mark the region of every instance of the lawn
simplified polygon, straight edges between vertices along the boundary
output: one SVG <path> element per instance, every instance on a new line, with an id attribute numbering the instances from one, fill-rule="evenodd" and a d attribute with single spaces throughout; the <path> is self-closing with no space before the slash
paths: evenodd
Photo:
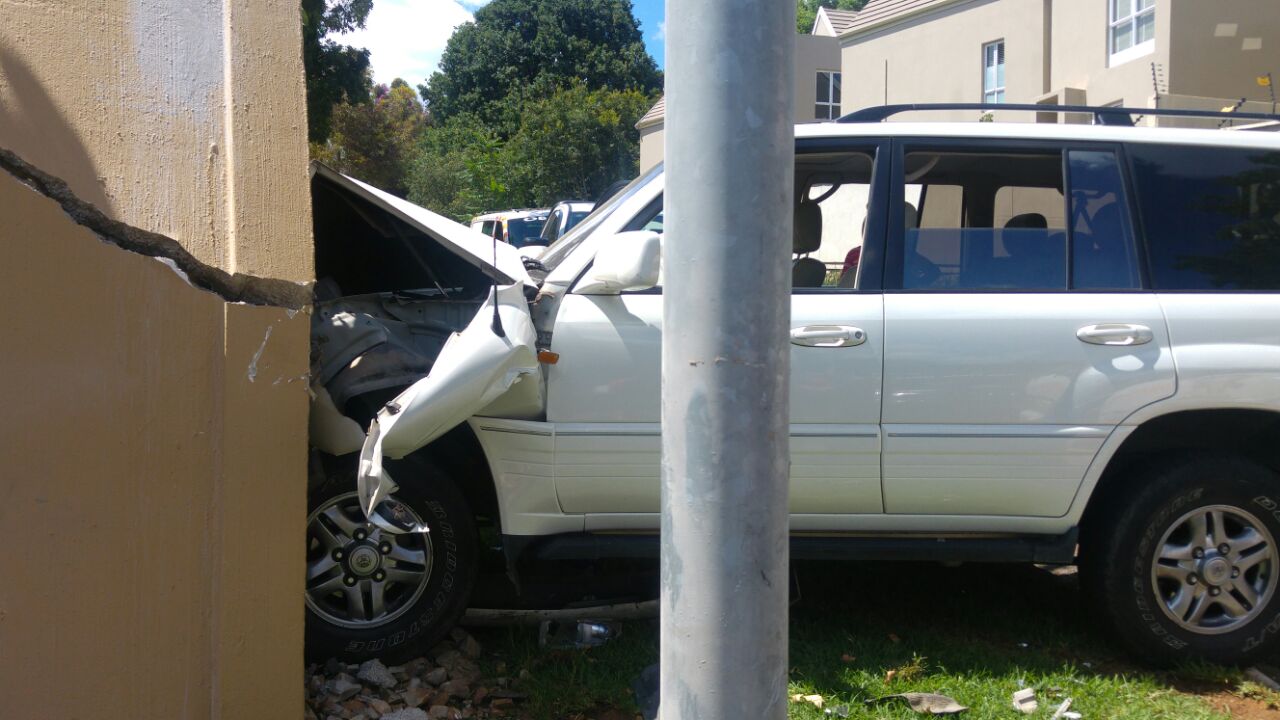
<path id="1" fill-rule="evenodd" d="M 868 699 L 910 691 L 944 693 L 971 709 L 959 717 L 972 719 L 1024 717 L 1012 709 L 1010 695 L 1024 686 L 1036 689 L 1041 707 L 1033 717 L 1048 718 L 1066 697 L 1085 720 L 1116 719 L 1280 717 L 1280 696 L 1248 681 L 1241 672 L 1202 664 L 1164 672 L 1144 668 L 1112 644 L 1082 608 L 1075 576 L 1029 567 L 886 564 L 796 563 L 790 631 L 790 694 L 822 696 L 824 709 L 853 718 L 918 718 L 903 702 L 867 705 Z M 622 637 L 605 646 L 585 651 L 551 651 L 538 647 L 536 628 L 475 629 L 475 635 L 485 647 L 488 671 L 515 675 L 524 669 L 522 715 L 532 718 L 633 718 L 637 708 L 629 686 L 642 669 L 658 659 L 658 631 L 656 620 L 625 624 Z M 804 701 L 791 704 L 790 719 L 831 717 Z"/>

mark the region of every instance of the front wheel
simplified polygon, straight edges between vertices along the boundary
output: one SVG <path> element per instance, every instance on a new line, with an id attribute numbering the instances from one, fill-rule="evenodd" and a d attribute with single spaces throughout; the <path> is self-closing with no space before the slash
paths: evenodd
<path id="1" fill-rule="evenodd" d="M 1280 601 L 1276 596 L 1280 577 L 1280 485 L 1273 471 L 1241 458 L 1204 456 L 1166 463 L 1134 479 L 1135 490 L 1109 518 L 1089 529 L 1093 537 L 1086 538 L 1083 574 L 1085 589 L 1102 608 L 1123 640 L 1140 655 L 1163 665 L 1195 657 L 1232 665 L 1268 654 L 1280 636 Z"/>
<path id="2" fill-rule="evenodd" d="M 474 521 L 465 500 L 447 477 L 426 462 L 401 462 L 395 470 L 400 489 L 391 497 L 415 522 L 427 524 L 428 533 L 390 534 L 368 523 L 361 512 L 353 475 L 345 475 L 319 488 L 312 496 L 307 524 L 306 637 L 307 657 L 318 662 L 336 656 L 353 662 L 376 656 L 397 663 L 443 637 L 465 609 L 476 574 L 477 542 Z"/>

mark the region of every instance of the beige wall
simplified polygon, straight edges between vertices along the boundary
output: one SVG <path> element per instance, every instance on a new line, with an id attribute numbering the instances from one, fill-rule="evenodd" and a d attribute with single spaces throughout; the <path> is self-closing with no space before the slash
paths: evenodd
<path id="1" fill-rule="evenodd" d="M 1114 65 L 1109 54 L 1108 0 L 962 0 L 937 10 L 842 40 L 846 111 L 885 103 L 982 101 L 981 45 L 1004 38 L 1006 42 L 1006 101 L 1029 103 L 1046 96 L 1059 103 L 1122 104 L 1134 107 L 1149 107 L 1158 93 L 1208 98 L 1264 100 L 1269 96 L 1254 80 L 1266 71 L 1280 72 L 1275 60 L 1280 49 L 1280 7 L 1275 0 L 1156 0 L 1156 37 L 1153 52 Z M 931 113 L 931 119 L 972 119 L 960 114 Z M 1153 82 L 1152 63 L 1156 63 L 1161 87 Z M 1010 113 L 1008 120 L 1032 119 L 1026 115 Z"/>
<path id="2" fill-rule="evenodd" d="M 8 531 L 8 549 L 0 558 L 0 695 L 5 719 L 114 717 L 159 718 L 302 717 L 301 693 L 290 692 L 302 675 L 302 581 L 306 470 L 308 319 L 303 303 L 313 267 L 297 0 L 31 0 L 0 4 L 0 147 L 69 184 L 69 194 L 0 168 L 0 233 L 7 255 L 0 267 L 0 299 L 9 310 L 0 386 L 6 409 L 0 416 L 0 522 Z M 112 220 L 172 238 L 195 259 L 173 251 L 199 284 L 213 277 L 224 295 L 194 287 L 141 246 L 134 253 L 110 243 L 147 235 L 124 228 L 120 237 L 103 230 Z M 270 277 L 293 309 L 227 302 L 225 293 L 247 281 L 218 271 Z"/>
<path id="3" fill-rule="evenodd" d="M 794 66 L 794 98 L 796 122 L 807 122 L 815 120 L 816 84 L 816 73 L 821 70 L 841 72 L 841 57 L 838 41 L 829 36 L 798 35 L 796 39 L 796 48 Z"/>
<path id="4" fill-rule="evenodd" d="M 1173 6 L 1170 40 L 1169 92 L 1173 94 L 1238 99 L 1242 97 L 1270 103 L 1269 92 L 1256 84 L 1256 77 L 1271 72 L 1277 74 L 1276 80 L 1280 83 L 1280 3 L 1275 0 L 1232 0 L 1228 2 L 1203 2 L 1199 0 L 1164 0 Z M 1262 45 L 1257 49 L 1245 49 L 1247 40 L 1257 40 L 1246 46 Z"/>
<path id="5" fill-rule="evenodd" d="M 982 45 L 1004 38 L 1006 42 L 1006 98 L 1030 101 L 1045 91 L 1044 44 L 1045 3 L 1041 0 L 973 0 L 948 6 L 937 12 L 911 19 L 842 42 L 845 112 L 874 105 L 916 102 L 982 102 Z M 930 114 L 930 119 L 973 119 L 968 115 Z M 1094 0 L 1070 0 L 1074 2 L 1090 2 Z"/>
<path id="6" fill-rule="evenodd" d="M 664 123 L 659 123 L 645 127 L 640 130 L 640 147 L 639 172 L 642 174 L 663 160 L 664 154 Z"/>
<path id="7" fill-rule="evenodd" d="M 839 43 L 835 38 L 828 36 L 797 35 L 793 68 L 794 78 L 793 85 L 796 122 L 812 122 L 815 118 L 816 86 L 816 73 L 820 70 L 841 71 L 841 59 Z M 640 155 L 639 168 L 641 173 L 662 161 L 664 152 L 663 147 L 664 121 L 640 127 Z M 847 96 L 843 96 L 844 104 L 847 108 Z"/>
<path id="8" fill-rule="evenodd" d="M 1110 67 L 1108 40 L 1108 0 L 1055 0 L 1053 4 L 1053 39 L 1050 90 L 1057 91 L 1063 88 L 1077 88 L 1085 91 L 1085 102 L 1092 105 L 1104 105 L 1118 102 L 1131 107 L 1147 107 L 1154 92 L 1151 63 L 1159 64 L 1168 78 L 1170 10 L 1169 0 L 1156 0 L 1156 46 L 1153 53 Z"/>

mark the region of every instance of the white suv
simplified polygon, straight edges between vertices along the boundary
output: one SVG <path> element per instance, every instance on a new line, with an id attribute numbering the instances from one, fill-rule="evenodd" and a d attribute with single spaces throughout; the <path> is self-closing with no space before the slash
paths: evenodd
<path id="1" fill-rule="evenodd" d="M 1129 646 L 1157 663 L 1187 657 L 1243 662 L 1274 648 L 1280 625 L 1280 265 L 1280 134 L 1047 124 L 847 123 L 797 126 L 791 348 L 791 518 L 793 556 L 864 557 L 939 561 L 1080 562 L 1085 590 Z M 659 522 L 662 169 L 657 167 L 616 194 L 524 271 L 517 259 L 450 233 L 445 220 L 364 187 L 366 198 L 434 248 L 422 277 L 394 276 L 386 287 L 337 292 L 351 266 L 317 256 L 318 276 L 334 280 L 335 293 L 317 303 L 313 427 L 318 462 L 309 527 L 308 618 L 314 652 L 405 654 L 438 636 L 463 611 L 476 569 L 478 523 L 493 526 L 511 566 L 522 557 L 656 556 Z M 344 179 L 330 173 L 326 182 L 338 193 Z"/>

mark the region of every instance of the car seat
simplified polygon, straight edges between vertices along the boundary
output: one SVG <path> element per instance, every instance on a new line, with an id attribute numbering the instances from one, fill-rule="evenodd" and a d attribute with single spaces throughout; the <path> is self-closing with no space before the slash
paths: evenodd
<path id="1" fill-rule="evenodd" d="M 794 217 L 793 236 L 793 253 L 801 256 L 793 260 L 792 288 L 806 288 L 823 287 L 826 275 L 826 265 L 821 261 L 807 254 L 817 251 L 821 245 L 822 229 L 822 214 L 818 203 L 803 199 L 796 205 Z"/>

